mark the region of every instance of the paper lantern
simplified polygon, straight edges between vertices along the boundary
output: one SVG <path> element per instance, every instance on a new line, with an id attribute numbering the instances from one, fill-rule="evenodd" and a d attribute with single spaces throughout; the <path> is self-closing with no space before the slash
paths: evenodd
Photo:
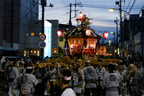
<path id="1" fill-rule="evenodd" d="M 104 39 L 107 39 L 108 37 L 108 32 L 105 32 L 104 35 Z"/>
<path id="2" fill-rule="evenodd" d="M 86 29 L 86 35 L 89 36 L 91 35 L 91 30 L 90 29 Z"/>
<path id="3" fill-rule="evenodd" d="M 60 38 L 62 36 L 62 32 L 63 31 L 59 30 L 58 29 L 57 34 Z"/>

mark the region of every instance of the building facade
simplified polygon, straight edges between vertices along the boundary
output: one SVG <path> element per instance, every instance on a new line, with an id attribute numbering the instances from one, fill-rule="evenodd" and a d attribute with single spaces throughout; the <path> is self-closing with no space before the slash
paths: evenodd
<path id="1" fill-rule="evenodd" d="M 42 23 L 41 20 L 31 20 L 29 26 L 27 33 L 25 33 L 26 38 L 25 39 L 25 45 L 24 49 L 25 47 L 24 55 L 27 56 L 40 56 L 42 51 L 39 45 L 39 43 L 42 41 L 39 39 L 39 35 L 43 34 L 41 32 L 41 27 Z M 46 47 L 44 49 L 44 57 L 45 57 L 49 56 L 47 57 L 57 56 L 58 54 L 58 41 L 57 30 L 59 29 L 58 20 L 48 20 L 44 21 L 44 33 L 46 36 L 46 41 L 45 39 Z"/>
<path id="2" fill-rule="evenodd" d="M 2 48 L 3 50 L 2 46 L 3 34 L 3 21 L 4 15 L 3 17 L 4 4 L 4 0 L 1 0 L 0 7 L 0 58 L 2 55 Z"/>
<path id="3" fill-rule="evenodd" d="M 29 26 L 30 21 L 33 20 L 38 20 L 38 8 L 39 0 L 8 0 L 4 0 L 4 25 L 3 29 L 4 27 L 3 36 L 3 45 L 1 46 L 5 47 L 10 48 L 14 51 L 17 50 L 24 50 L 25 48 L 25 37 L 26 37 L 25 33 L 27 33 Z M 13 9 L 12 11 L 12 7 L 13 5 Z M 12 30 L 13 27 L 13 32 Z M 13 3 L 11 2 L 13 1 Z"/>
<path id="4" fill-rule="evenodd" d="M 138 58 L 136 57 L 140 58 L 138 57 L 144 57 L 144 45 L 143 47 L 144 41 L 144 33 L 143 35 L 144 29 L 144 10 L 142 10 L 140 14 L 130 14 L 129 19 L 130 20 L 125 20 L 124 23 L 124 34 L 125 32 L 124 37 L 124 42 L 123 53 L 125 57 Z"/>

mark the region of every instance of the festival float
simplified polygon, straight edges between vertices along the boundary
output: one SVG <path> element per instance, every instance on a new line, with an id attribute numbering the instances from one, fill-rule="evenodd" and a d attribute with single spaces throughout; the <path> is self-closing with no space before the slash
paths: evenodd
<path id="1" fill-rule="evenodd" d="M 91 20 L 87 17 L 85 16 L 87 15 L 82 15 L 82 14 L 81 12 L 76 20 L 77 22 L 77 27 L 72 31 L 69 33 L 65 35 L 65 48 L 67 52 L 65 53 L 68 55 L 72 55 L 72 56 L 77 53 L 78 54 L 82 57 L 89 56 L 96 56 L 97 51 L 98 51 L 100 46 L 100 42 L 101 36 L 96 34 L 94 30 L 90 28 L 90 25 L 89 20 Z"/>

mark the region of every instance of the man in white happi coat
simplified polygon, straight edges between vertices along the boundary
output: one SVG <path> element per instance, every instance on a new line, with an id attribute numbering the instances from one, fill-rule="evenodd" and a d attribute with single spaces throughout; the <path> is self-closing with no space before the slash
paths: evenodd
<path id="1" fill-rule="evenodd" d="M 120 82 L 120 76 L 116 73 L 114 73 L 114 68 L 115 70 L 114 65 L 115 64 L 109 64 L 108 67 L 109 73 L 106 74 L 103 81 L 103 88 L 107 89 L 106 90 L 106 96 L 119 96 L 118 89 Z"/>

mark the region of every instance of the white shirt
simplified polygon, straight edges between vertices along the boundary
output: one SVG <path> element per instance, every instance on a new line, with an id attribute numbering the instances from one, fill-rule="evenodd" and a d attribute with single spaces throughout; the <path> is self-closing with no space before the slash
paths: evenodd
<path id="1" fill-rule="evenodd" d="M 62 96 L 76 96 L 75 92 L 71 89 L 73 88 L 66 88 L 61 95 Z"/>
<path id="2" fill-rule="evenodd" d="M 119 85 L 121 81 L 120 80 L 120 76 L 116 73 L 109 73 L 107 74 L 106 74 L 103 80 L 103 88 L 117 87 L 119 87 Z"/>
<path id="3" fill-rule="evenodd" d="M 71 79 L 74 79 L 70 82 L 72 83 L 72 81 L 74 86 L 78 85 L 82 85 L 84 81 L 84 75 L 83 70 L 81 70 L 82 78 L 82 79 L 83 80 L 79 81 L 78 73 L 74 71 L 73 74 L 73 78 Z M 83 88 L 80 87 L 74 87 L 73 89 L 75 93 L 81 93 L 81 89 Z"/>
<path id="4" fill-rule="evenodd" d="M 101 70 L 97 67 L 96 70 L 97 75 L 99 78 L 97 82 L 97 85 L 102 86 L 102 82 L 106 73 L 106 70 L 103 66 Z M 99 80 L 100 78 L 100 82 Z"/>

